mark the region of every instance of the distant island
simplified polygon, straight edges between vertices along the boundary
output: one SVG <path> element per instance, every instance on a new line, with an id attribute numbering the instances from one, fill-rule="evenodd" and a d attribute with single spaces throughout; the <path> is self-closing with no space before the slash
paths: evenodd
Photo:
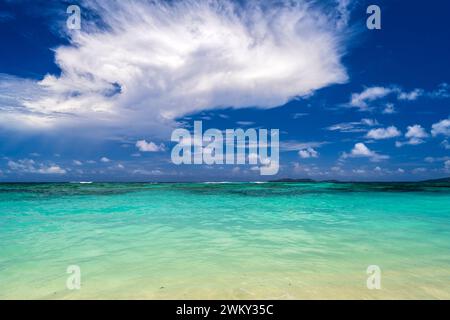
<path id="1" fill-rule="evenodd" d="M 286 178 L 282 178 L 284 179 L 270 180 L 268 181 L 271 182 L 290 182 L 294 183 L 301 182 L 307 182 L 305 183 L 312 182 L 319 182 L 312 179 L 298 179 Z"/>
<path id="2" fill-rule="evenodd" d="M 450 184 L 450 177 L 446 177 L 448 178 L 443 178 L 437 179 L 425 180 L 421 182 L 449 182 Z"/>
<path id="3" fill-rule="evenodd" d="M 350 181 L 328 180 L 320 180 L 320 181 L 307 178 L 296 179 L 292 178 L 284 178 L 280 179 L 274 180 L 269 180 L 269 182 L 274 183 L 280 182 L 283 183 L 322 183 L 326 182 L 331 183 L 347 183 L 358 182 L 356 181 Z M 450 177 L 445 177 L 447 178 L 431 179 L 427 180 L 417 181 L 419 183 L 450 183 Z M 414 181 L 412 181 L 408 183 L 414 183 Z"/>

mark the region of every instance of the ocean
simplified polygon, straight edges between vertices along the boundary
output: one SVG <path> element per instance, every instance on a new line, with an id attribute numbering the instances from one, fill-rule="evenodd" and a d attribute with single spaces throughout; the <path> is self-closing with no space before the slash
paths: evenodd
<path id="1" fill-rule="evenodd" d="M 0 299 L 450 299 L 450 183 L 283 183 L 124 183 L 0 184 Z M 80 290 L 72 290 L 67 285 L 69 265 L 80 269 Z M 368 266 L 377 266 L 380 271 L 380 289 L 368 289 Z"/>

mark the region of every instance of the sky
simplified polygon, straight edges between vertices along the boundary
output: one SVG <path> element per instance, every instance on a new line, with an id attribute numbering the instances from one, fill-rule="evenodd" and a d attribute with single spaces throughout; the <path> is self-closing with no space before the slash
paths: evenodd
<path id="1" fill-rule="evenodd" d="M 416 181 L 450 176 L 450 36 L 450 3 L 446 1 L 367 1 L 337 0 L 315 1 L 199 1 L 108 1 L 104 0 L 62 1 L 0 0 L 0 182 L 75 181 L 261 181 L 280 178 L 309 178 L 319 180 L 366 181 Z M 176 143 L 171 141 L 171 133 L 180 127 L 192 131 L 195 121 L 202 121 L 203 129 L 278 129 L 280 142 L 279 170 L 277 176 L 264 176 L 252 165 L 175 165 L 171 159 L 171 151 Z M 381 10 L 381 29 L 367 29 L 367 6 L 377 4 Z M 81 13 L 80 30 L 67 28 L 68 5 L 78 5 Z"/>

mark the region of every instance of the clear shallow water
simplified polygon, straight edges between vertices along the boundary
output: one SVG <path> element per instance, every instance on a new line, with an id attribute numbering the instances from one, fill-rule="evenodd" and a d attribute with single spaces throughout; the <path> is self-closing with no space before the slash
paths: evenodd
<path id="1" fill-rule="evenodd" d="M 375 299 L 381 298 L 422 299 L 450 298 L 450 184 L 382 184 L 272 183 L 260 184 L 238 183 L 229 184 L 0 184 L 0 299 L 81 299 L 118 298 L 176 299 L 219 298 L 246 299 L 307 299 L 311 298 L 342 299 L 350 298 Z M 82 277 L 81 290 L 72 292 L 66 288 L 66 270 L 69 265 L 80 265 Z M 368 290 L 366 286 L 368 265 L 379 265 L 382 271 L 382 290 Z"/>

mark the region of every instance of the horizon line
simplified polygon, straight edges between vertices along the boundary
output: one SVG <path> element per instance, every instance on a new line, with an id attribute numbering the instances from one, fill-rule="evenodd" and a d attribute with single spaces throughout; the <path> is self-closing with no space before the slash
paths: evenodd
<path id="1" fill-rule="evenodd" d="M 113 183 L 141 183 L 164 184 L 174 184 L 189 183 L 193 184 L 198 183 L 209 183 L 214 184 L 227 183 L 231 184 L 236 183 L 415 183 L 436 182 L 450 180 L 450 177 L 444 177 L 440 178 L 419 180 L 388 180 L 384 181 L 380 180 L 344 180 L 332 179 L 318 180 L 307 178 L 284 178 L 272 180 L 267 180 L 263 181 L 259 180 L 235 181 L 219 180 L 213 181 L 209 180 L 189 181 L 136 181 L 124 180 L 110 181 L 106 180 L 78 181 L 9 181 L 0 181 L 0 184 L 77 184 Z"/>

